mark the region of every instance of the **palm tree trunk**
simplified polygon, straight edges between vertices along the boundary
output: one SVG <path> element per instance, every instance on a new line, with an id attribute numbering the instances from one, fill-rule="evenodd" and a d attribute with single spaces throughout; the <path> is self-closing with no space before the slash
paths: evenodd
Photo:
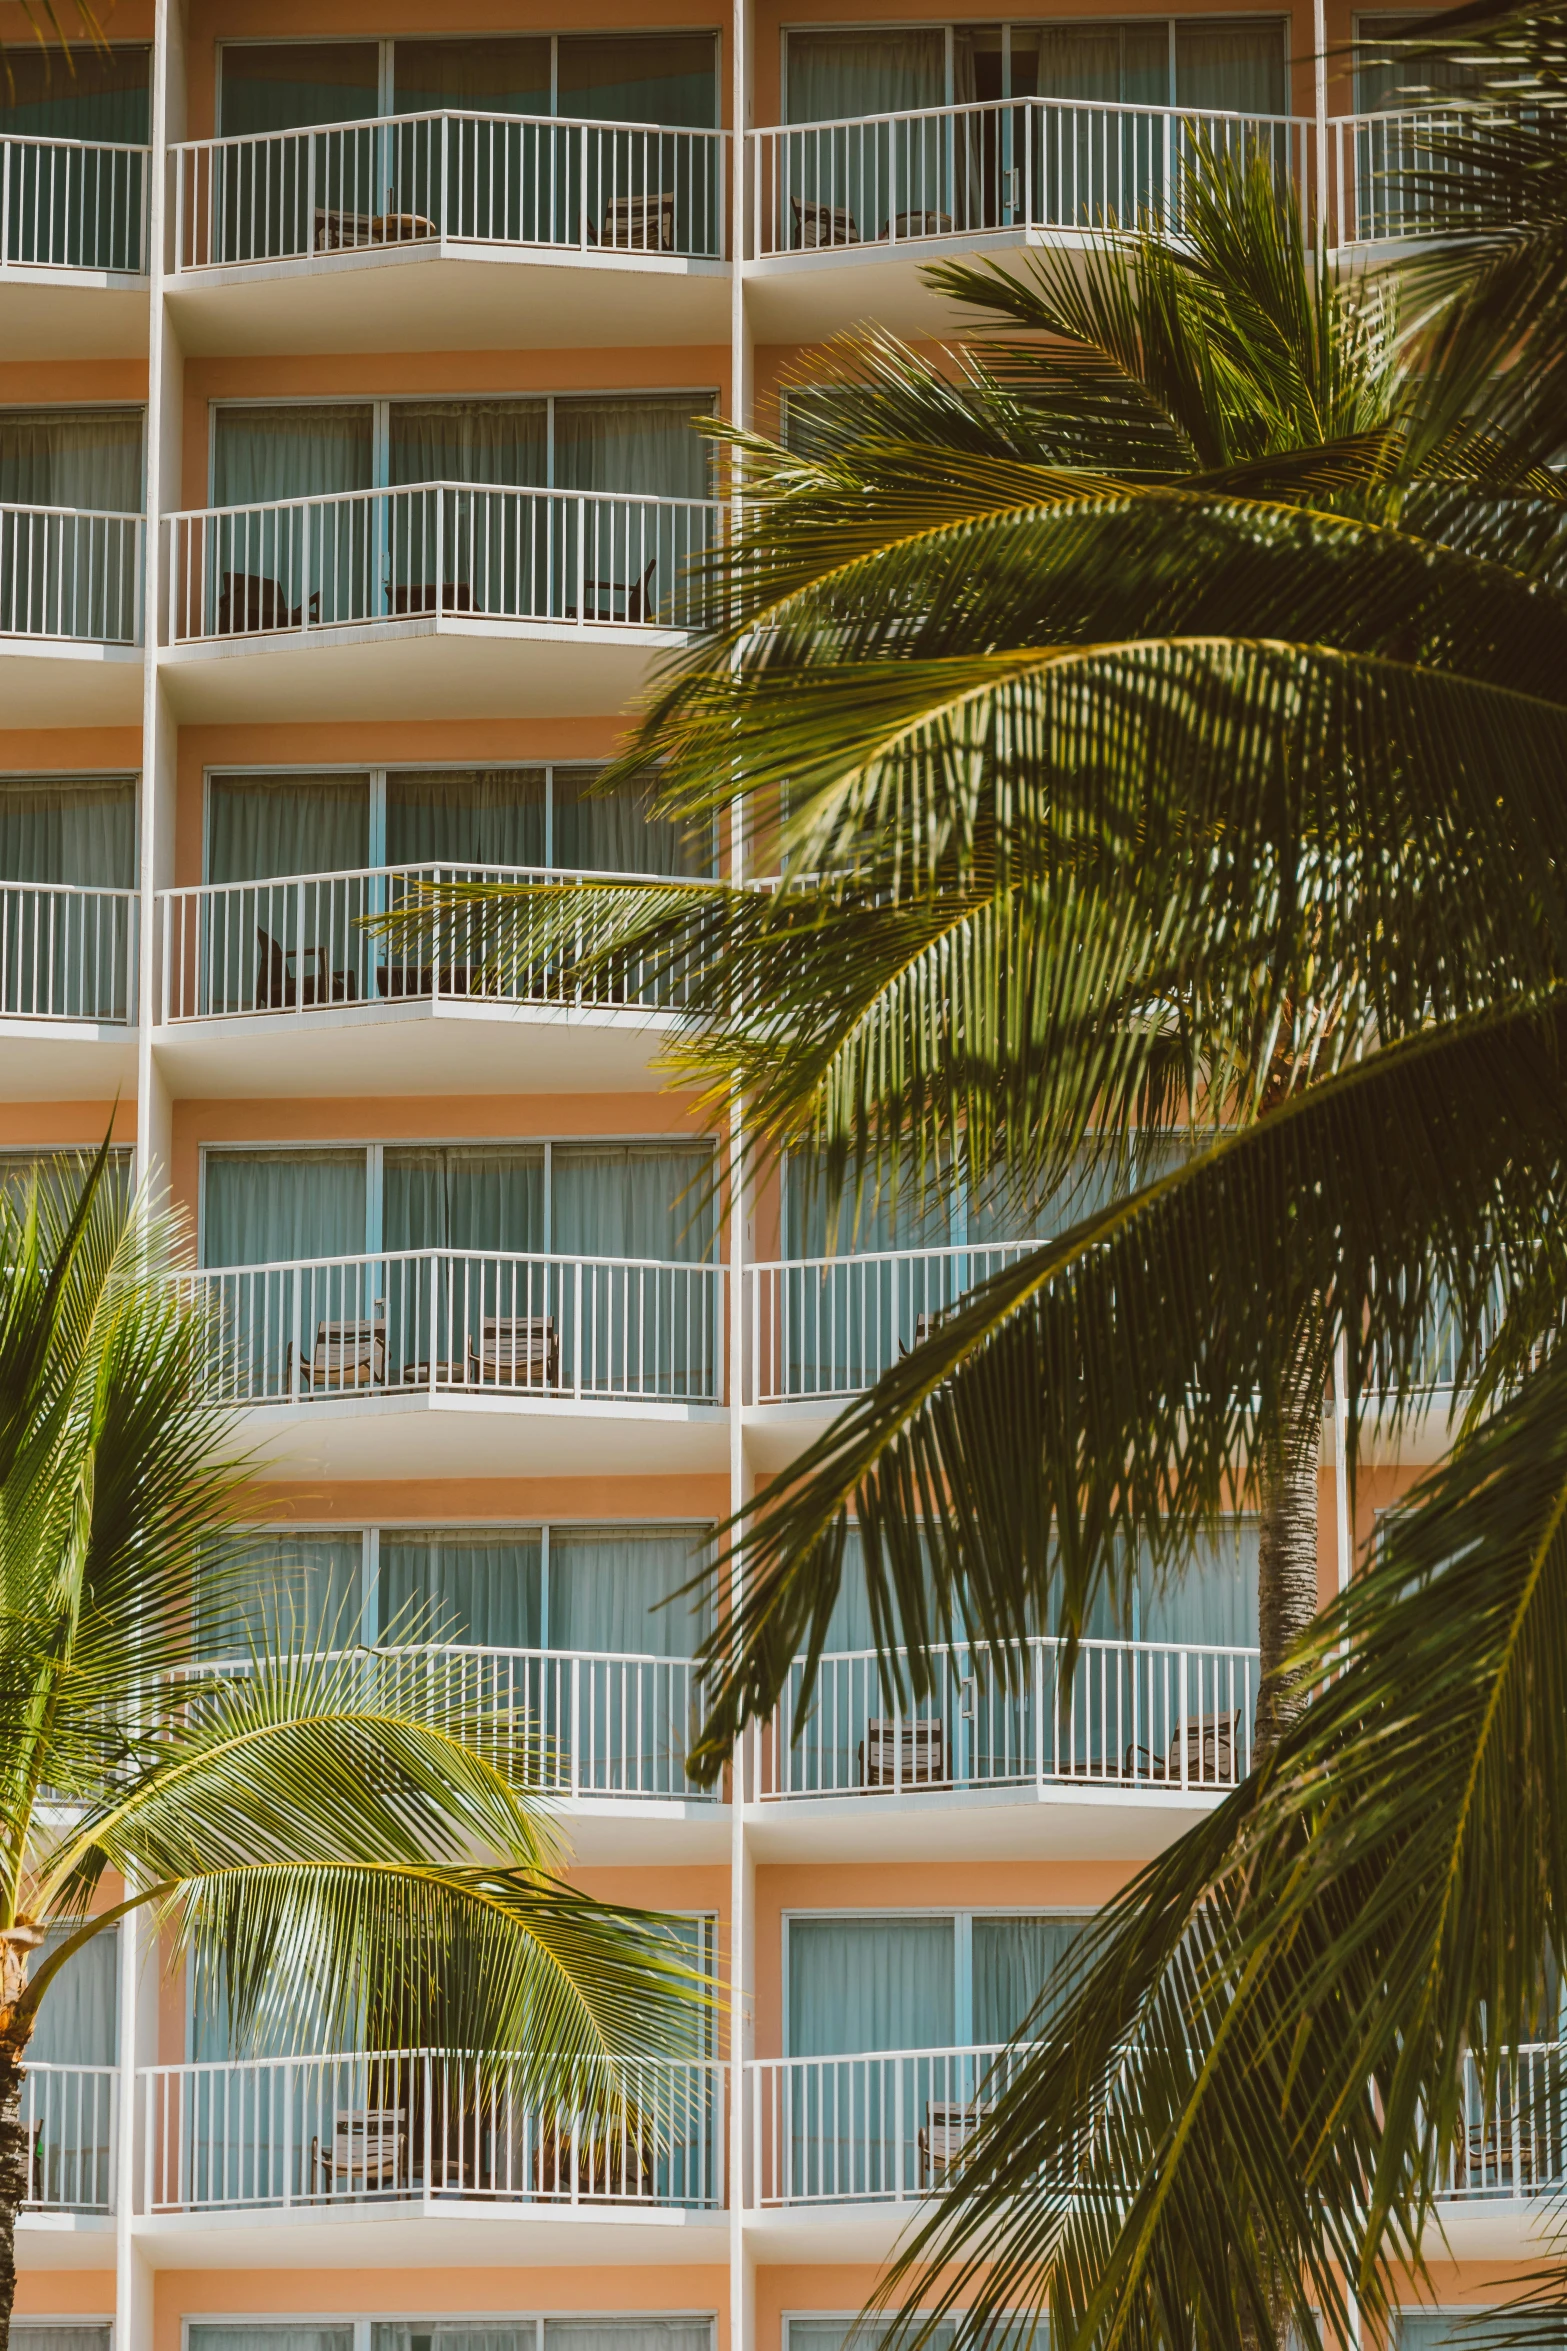
<path id="1" fill-rule="evenodd" d="M 1256 1766 L 1266 1762 L 1305 1703 L 1305 1690 L 1282 1670 L 1282 1661 L 1318 1612 L 1318 1481 L 1322 1416 L 1321 1394 L 1286 1394 L 1278 1426 L 1266 1446 L 1260 1467 L 1259 1624 L 1259 1685 L 1254 1724 L 1253 1759 Z"/>
<path id="2" fill-rule="evenodd" d="M 15 2289 L 15 2233 L 18 2214 L 31 2190 L 31 2152 L 20 2112 L 25 2070 L 23 2058 L 33 2030 L 34 2011 L 30 2008 L 17 2009 L 27 1985 L 31 1958 L 45 1938 L 32 1922 L 19 1919 L 13 1927 L 0 1931 L 0 2351 L 7 2351 Z"/>

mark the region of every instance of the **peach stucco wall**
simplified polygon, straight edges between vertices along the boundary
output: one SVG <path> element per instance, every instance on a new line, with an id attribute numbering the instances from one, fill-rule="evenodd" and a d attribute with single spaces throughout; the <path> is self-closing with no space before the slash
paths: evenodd
<path id="1" fill-rule="evenodd" d="M 156 2278 L 154 2351 L 180 2351 L 182 2319 L 273 2314 L 409 2316 L 639 2312 L 688 2313 L 717 2319 L 717 2351 L 727 2351 L 728 2280 L 722 2268 L 684 2264 L 637 2267 L 592 2262 L 541 2268 L 499 2267 L 383 2268 L 360 2270 L 167 2271 Z"/>

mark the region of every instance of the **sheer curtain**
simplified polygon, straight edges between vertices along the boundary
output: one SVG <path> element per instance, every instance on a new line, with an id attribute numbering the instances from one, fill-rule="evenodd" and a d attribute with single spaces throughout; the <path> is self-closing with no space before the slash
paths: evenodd
<path id="1" fill-rule="evenodd" d="M 369 856 L 369 778 L 366 773 L 212 775 L 207 786 L 206 879 L 218 884 L 353 871 L 367 865 Z"/>
<path id="2" fill-rule="evenodd" d="M 517 614 L 551 609 L 539 601 L 548 580 L 549 536 L 544 515 L 505 496 L 476 496 L 451 488 L 402 498 L 393 505 L 391 576 L 393 612 L 451 609 Z M 544 400 L 437 400 L 393 402 L 389 417 L 389 480 L 393 487 L 447 482 L 503 489 L 543 485 L 547 478 L 548 410 Z"/>
<path id="3" fill-rule="evenodd" d="M 657 779 L 603 793 L 595 789 L 598 768 L 557 767 L 553 774 L 553 864 L 561 870 L 702 877 L 715 871 L 711 843 L 694 842 L 684 826 L 649 812 Z"/>
<path id="4" fill-rule="evenodd" d="M 714 2331 L 711 2320 L 640 2317 L 627 2319 L 547 2319 L 544 2326 L 544 2351 L 713 2351 Z"/>
<path id="5" fill-rule="evenodd" d="M 557 149 L 568 168 L 577 163 L 586 204 L 585 230 L 609 242 L 658 249 L 670 228 L 679 251 L 716 252 L 717 165 L 712 148 L 634 132 L 567 130 L 558 136 Z M 712 34 L 619 34 L 607 36 L 561 36 L 557 50 L 557 111 L 567 121 L 712 129 L 718 126 L 717 42 Z M 650 198 L 657 208 L 650 214 L 644 207 Z"/>
<path id="6" fill-rule="evenodd" d="M 545 116 L 550 112 L 551 64 L 549 39 L 524 35 L 486 37 L 397 39 L 394 50 L 394 111 L 401 114 L 443 110 Z"/>
<path id="7" fill-rule="evenodd" d="M 659 613 L 672 622 L 683 613 L 692 590 L 687 571 L 707 546 L 710 517 L 683 507 L 628 505 L 624 499 L 703 500 L 712 495 L 708 445 L 692 430 L 692 416 L 711 413 L 712 402 L 687 395 L 647 397 L 562 399 L 555 402 L 553 479 L 558 489 L 593 494 L 581 509 L 574 499 L 562 503 L 562 608 L 574 609 L 579 554 L 576 532 L 583 531 L 580 559 L 588 610 L 629 617 Z"/>
<path id="8" fill-rule="evenodd" d="M 49 892 L 10 891 L 0 887 L 5 919 L 0 964 L 0 1001 L 8 1011 L 87 1020 L 124 1020 L 130 1001 L 133 910 L 127 902 L 85 901 Z M 0 883 L 38 883 L 68 888 L 131 889 L 135 883 L 136 789 L 133 779 L 72 779 L 0 777 Z"/>
<path id="9" fill-rule="evenodd" d="M 444 1263 L 435 1276 L 435 1330 L 428 1331 L 430 1284 L 416 1262 L 388 1269 L 388 1346 L 390 1362 L 429 1362 L 432 1352 L 438 1360 L 473 1363 L 482 1339 L 483 1319 L 546 1313 L 544 1272 L 521 1269 L 515 1274 L 494 1262 L 496 1256 L 538 1254 L 545 1246 L 543 1147 L 433 1145 L 386 1150 L 383 1161 L 383 1239 L 388 1252 L 448 1249 L 473 1255 Z"/>
<path id="10" fill-rule="evenodd" d="M 803 245 L 868 241 L 891 234 L 954 226 L 955 200 L 951 132 L 938 116 L 903 123 L 865 122 L 863 118 L 942 108 L 947 101 L 947 42 L 940 27 L 921 30 L 826 32 L 791 31 L 788 35 L 787 118 L 790 124 L 843 123 L 845 127 L 823 134 L 803 134 L 785 141 L 784 233 Z"/>
<path id="11" fill-rule="evenodd" d="M 545 771 L 541 768 L 497 768 L 465 770 L 429 770 L 388 774 L 386 784 L 387 863 L 393 865 L 428 863 L 495 868 L 542 867 L 545 862 Z"/>
<path id="12" fill-rule="evenodd" d="M 1025 1916 L 973 1918 L 972 1924 L 973 2033 L 981 2046 L 1008 2042 L 1019 2032 L 1041 1994 L 1046 1992 L 1089 1921 L 1086 1917 Z M 1050 2008 L 1036 2022 L 1036 2034 L 1048 2031 Z"/>
<path id="13" fill-rule="evenodd" d="M 25 1213 L 28 1190 L 36 1182 L 60 1214 L 69 1215 L 95 1155 L 92 1151 L 59 1148 L 42 1150 L 0 1150 L 0 1190 L 8 1194 L 17 1211 Z M 115 1147 L 110 1153 L 104 1181 L 109 1194 L 127 1202 L 132 1190 L 133 1158 L 129 1147 Z"/>
<path id="14" fill-rule="evenodd" d="M 381 611 L 381 586 L 375 561 L 372 502 L 312 503 L 373 486 L 375 413 L 369 404 L 334 403 L 317 405 L 220 407 L 214 414 L 214 504 L 220 508 L 263 508 L 210 525 L 206 535 L 209 570 L 207 590 L 216 607 L 210 624 L 219 635 L 249 626 L 253 608 L 264 626 L 286 625 L 296 614 L 330 622 L 368 617 Z"/>
<path id="15" fill-rule="evenodd" d="M 1191 1564 L 1156 1582 L 1146 1557 L 1140 1560 L 1138 1582 L 1139 1634 L 1146 1641 L 1254 1648 L 1258 1645 L 1258 1563 L 1260 1532 L 1256 1519 L 1238 1519 L 1203 1542 Z"/>
<path id="16" fill-rule="evenodd" d="M 82 156 L 55 148 L 33 149 L 17 145 L 8 156 L 8 216 L 5 260 L 137 272 L 146 269 L 142 220 L 146 164 L 142 155 Z M 68 140 L 122 147 L 146 147 L 150 136 L 150 49 L 139 44 L 100 49 L 83 40 L 67 56 L 60 48 L 39 48 L 31 40 L 7 45 L 7 74 L 0 78 L 0 129 L 15 139 Z"/>
<path id="17" fill-rule="evenodd" d="M 541 1539 L 537 1529 L 440 1530 L 436 1531 L 383 1530 L 380 1547 L 379 1637 L 383 1643 L 434 1642 L 493 1649 L 537 1648 L 541 1641 Z"/>
<path id="18" fill-rule="evenodd" d="M 712 34 L 561 36 L 558 47 L 558 111 L 562 117 L 591 121 L 639 123 L 673 127 L 714 128 L 718 123 L 716 42 Z"/>
<path id="19" fill-rule="evenodd" d="M 0 130 L 12 136 L 146 146 L 150 137 L 150 47 L 131 44 L 99 49 L 84 41 L 74 47 L 69 58 L 58 48 L 41 48 L 28 41 L 8 46 L 8 79 L 0 76 Z"/>
<path id="20" fill-rule="evenodd" d="M 453 2322 L 396 2323 L 378 2322 L 371 2329 L 372 2351 L 537 2351 L 537 2328 L 529 2321 L 512 2325 Z"/>
<path id="21" fill-rule="evenodd" d="M 715 1396 L 717 1355 L 716 1288 L 664 1269 L 711 1261 L 715 1231 L 714 1208 L 706 1194 L 713 1164 L 709 1145 L 580 1143 L 555 1145 L 551 1157 L 550 1247 L 557 1255 L 657 1261 L 658 1271 L 585 1271 L 580 1329 L 574 1323 L 575 1280 L 562 1270 L 562 1377 L 571 1380 L 580 1361 L 585 1378 L 626 1367 L 648 1392 L 699 1399 Z"/>
<path id="22" fill-rule="evenodd" d="M 882 33 L 867 31 L 790 31 L 788 35 L 787 120 L 792 124 L 856 120 L 864 116 L 942 106 L 946 96 L 946 45 L 944 29 L 899 28 Z"/>
<path id="23" fill-rule="evenodd" d="M 946 1251 L 957 1237 L 953 1225 L 954 1191 L 950 1182 L 933 1184 L 922 1201 L 906 1178 L 894 1194 L 890 1179 L 867 1169 L 856 1182 L 852 1171 L 837 1204 L 831 1206 L 823 1163 L 811 1153 L 793 1153 L 785 1163 L 782 1179 L 782 1237 L 787 1268 L 781 1278 L 781 1335 L 792 1393 L 847 1392 L 875 1377 L 913 1343 L 923 1319 L 940 1310 L 967 1279 L 961 1260 L 907 1254 L 929 1250 Z"/>
<path id="24" fill-rule="evenodd" d="M 10 2332 L 12 2342 L 18 2345 L 19 2351 L 67 2351 L 110 2351 L 110 2325 L 62 2325 L 17 2318 L 12 2321 Z"/>
<path id="25" fill-rule="evenodd" d="M 353 2351 L 353 2325 L 302 2325 L 274 2322 L 260 2322 L 248 2325 L 189 2323 L 187 2333 L 187 2351 Z"/>
<path id="26" fill-rule="evenodd" d="M 67 1962 L 39 2005 L 38 2022 L 28 2049 L 29 2059 L 42 2063 L 111 2066 L 117 2062 L 117 1980 L 118 1926 L 102 1930 Z M 40 1961 L 53 1953 L 74 1929 L 54 1928 L 48 1930 Z"/>
<path id="27" fill-rule="evenodd" d="M 311 1359 L 321 1323 L 380 1318 L 375 1309 L 375 1269 L 369 1266 L 287 1270 L 301 1259 L 359 1257 L 366 1246 L 366 1160 L 363 1151 L 305 1153 L 229 1150 L 208 1154 L 205 1165 L 202 1235 L 203 1263 L 209 1267 L 278 1266 L 284 1270 L 222 1282 L 226 1342 L 236 1359 L 235 1372 L 255 1395 L 287 1393 L 290 1351 L 296 1332 L 305 1363 Z"/>
<path id="28" fill-rule="evenodd" d="M 130 642 L 136 614 L 136 532 L 130 523 L 88 523 L 0 513 L 0 576 L 6 580 L 11 626 L 49 637 Z M 143 504 L 141 409 L 51 409 L 0 411 L 0 504 L 110 515 L 140 514 Z"/>
<path id="29" fill-rule="evenodd" d="M 378 113 L 379 51 L 376 42 L 283 42 L 239 43 L 225 40 L 219 47 L 220 81 L 219 132 L 223 138 L 327 124 L 364 121 Z"/>
<path id="30" fill-rule="evenodd" d="M 792 1918 L 788 1930 L 788 2053 L 796 2057 L 950 2046 L 955 2041 L 955 1927 L 952 1919 L 886 1917 Z"/>
<path id="31" fill-rule="evenodd" d="M 1172 104 L 1169 20 L 1155 19 L 1141 23 L 1047 26 L 1027 35 L 1028 48 L 1021 58 L 1014 33 L 1013 90 L 1080 104 L 1081 113 L 1026 116 L 1027 134 L 1033 142 L 1030 179 L 1036 220 L 1048 225 L 1096 225 L 1107 220 L 1128 228 L 1163 199 L 1164 134 L 1161 123 L 1143 113 L 1116 115 L 1096 108 L 1158 109 Z"/>
<path id="32" fill-rule="evenodd" d="M 357 876 L 369 863 L 369 775 L 327 773 L 212 776 L 207 781 L 205 877 L 210 884 L 253 884 L 204 903 L 198 953 L 204 1010 L 280 1008 L 298 1001 L 328 1001 L 333 993 L 360 991 L 368 951 L 357 921 L 368 909 L 366 886 Z M 288 879 L 336 875 L 343 880 L 310 882 L 307 887 L 278 886 Z"/>
<path id="33" fill-rule="evenodd" d="M 554 479 L 558 487 L 594 492 L 699 499 L 710 495 L 710 463 L 707 444 L 692 430 L 692 416 L 712 414 L 712 402 L 688 394 L 616 398 L 595 396 L 555 401 Z"/>
<path id="34" fill-rule="evenodd" d="M 1235 18 L 1219 17 L 1178 20 L 1175 29 L 1175 102 L 1178 106 L 1253 114 L 1282 115 L 1288 112 L 1288 21 L 1280 18 Z"/>
<path id="35" fill-rule="evenodd" d="M 611 1655 L 635 1654 L 681 1658 L 693 1657 L 708 1631 L 709 1611 L 705 1595 L 676 1597 L 704 1564 L 712 1529 L 703 1526 L 641 1528 L 619 1526 L 551 1529 L 549 1565 L 549 1635 L 551 1648 Z"/>
<path id="36" fill-rule="evenodd" d="M 140 513 L 143 500 L 142 454 L 143 412 L 138 408 L 55 408 L 0 410 L 0 501 L 111 513 Z"/>
<path id="37" fill-rule="evenodd" d="M 284 1654 L 325 1647 L 340 1649 L 357 1645 L 361 1637 L 362 1538 L 356 1531 L 342 1534 L 263 1534 L 247 1538 L 244 1548 L 245 1582 L 237 1586 L 230 1571 L 213 1577 L 210 1595 L 199 1606 L 200 1634 L 204 1655 L 243 1658 L 254 1652 Z"/>

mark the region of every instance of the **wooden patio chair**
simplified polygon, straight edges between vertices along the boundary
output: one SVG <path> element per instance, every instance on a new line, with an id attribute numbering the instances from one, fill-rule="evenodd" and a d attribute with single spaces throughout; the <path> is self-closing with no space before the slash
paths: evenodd
<path id="1" fill-rule="evenodd" d="M 320 1320 L 311 1354 L 300 1362 L 300 1387 L 334 1393 L 385 1385 L 386 1328 L 383 1320 L 360 1319 L 340 1321 Z M 287 1349 L 286 1380 L 292 1388 L 293 1344 Z"/>
<path id="2" fill-rule="evenodd" d="M 867 1788 L 915 1787 L 947 1784 L 949 1776 L 944 1724 L 939 1718 L 897 1721 L 891 1718 L 871 1718 L 867 1723 L 865 1736 L 858 1749 L 860 1784 Z"/>
<path id="3" fill-rule="evenodd" d="M 656 556 L 648 564 L 639 581 L 626 582 L 607 579 L 590 579 L 584 582 L 585 595 L 591 600 L 582 608 L 582 618 L 604 622 L 641 623 L 649 617 L 652 608 L 651 589 L 657 561 Z M 574 604 L 565 607 L 565 617 L 579 617 L 579 608 Z M 622 600 L 624 609 L 618 613 L 614 608 L 616 598 Z M 598 601 L 602 596 L 607 602 Z"/>
<path id="4" fill-rule="evenodd" d="M 483 1317 L 478 1352 L 478 1378 L 480 1383 L 540 1390 L 558 1387 L 560 1375 L 559 1338 L 552 1318 L 541 1316 Z"/>
<path id="5" fill-rule="evenodd" d="M 312 2138 L 310 2157 L 311 2192 L 359 2194 L 406 2185 L 408 2136 L 406 2109 L 368 2108 L 336 2114 L 330 2147 L 323 2144 L 319 2136 Z"/>
<path id="6" fill-rule="evenodd" d="M 373 214 L 318 207 L 315 212 L 314 249 L 318 252 L 352 250 L 431 238 L 440 233 L 430 218 L 410 212 Z"/>
<path id="7" fill-rule="evenodd" d="M 1195 1716 L 1185 1726 L 1185 1777 L 1190 1786 L 1230 1788 L 1237 1784 L 1237 1760 L 1240 1750 L 1240 1710 L 1232 1714 Z M 1178 1730 L 1163 1753 L 1132 1744 L 1126 1749 L 1125 1770 L 1127 1777 L 1178 1783 L 1182 1780 L 1182 1733 Z"/>
<path id="8" fill-rule="evenodd" d="M 796 248 L 806 250 L 835 246 L 858 244 L 863 241 L 853 214 L 846 207 L 835 207 L 815 201 L 792 197 L 791 203 L 796 229 Z"/>
<path id="9" fill-rule="evenodd" d="M 650 252 L 673 252 L 675 248 L 675 193 L 671 190 L 612 198 L 606 203 L 598 241 L 602 246 Z"/>
<path id="10" fill-rule="evenodd" d="M 945 2101 L 932 2100 L 926 2103 L 924 2126 L 918 2135 L 922 2185 L 935 2185 L 958 2162 L 991 2108 L 979 2102 Z"/>
<path id="11" fill-rule="evenodd" d="M 224 572 L 217 610 L 215 635 L 254 634 L 302 626 L 307 606 L 290 607 L 284 585 L 275 579 L 247 573 Z M 320 589 L 312 591 L 307 601 L 311 625 L 320 622 Z"/>

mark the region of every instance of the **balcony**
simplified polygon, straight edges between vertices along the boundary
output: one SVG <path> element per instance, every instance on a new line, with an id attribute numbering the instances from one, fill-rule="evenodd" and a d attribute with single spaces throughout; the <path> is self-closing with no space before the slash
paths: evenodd
<path id="1" fill-rule="evenodd" d="M 722 2259 L 725 2243 L 725 2066 L 717 2060 L 639 2060 L 620 2070 L 628 2110 L 616 2124 L 602 2119 L 585 2064 L 580 2104 L 546 2107 L 525 2092 L 520 2058 L 413 2049 L 407 2052 L 290 2057 L 163 2066 L 145 2071 L 144 2232 L 158 2240 L 223 2239 L 270 2262 L 319 2258 L 322 2226 L 331 2228 L 334 2259 L 386 2248 L 388 2222 L 398 2229 L 399 2260 L 411 2259 L 409 2231 L 429 2258 L 572 2258 L 618 2248 L 647 2259 L 647 2231 L 679 2232 L 668 2258 Z"/>
<path id="2" fill-rule="evenodd" d="M 178 514 L 171 517 L 167 641 L 176 654 L 164 671 L 185 718 L 384 715 L 616 714 L 647 683 L 658 654 L 677 647 L 703 614 L 704 588 L 687 574 L 716 546 L 722 509 L 717 501 L 436 482 Z"/>
<path id="3" fill-rule="evenodd" d="M 0 881 L 0 1032 L 7 1046 L 0 1090 L 13 1099 L 75 1099 L 134 1087 L 137 986 L 138 898 L 133 890 Z"/>
<path id="4" fill-rule="evenodd" d="M 74 724 L 132 723 L 140 717 L 142 697 L 144 521 L 141 515 L 26 504 L 2 504 L 0 508 L 0 679 L 4 686 L 8 725 L 59 725 L 62 699 L 68 697 Z"/>
<path id="5" fill-rule="evenodd" d="M 193 350 L 213 351 L 498 347 L 723 340 L 728 328 L 727 132 L 473 112 L 441 111 L 187 143 L 173 151 L 174 275 L 170 303 Z M 509 262 L 549 269 L 548 294 L 520 308 Z"/>
<path id="6" fill-rule="evenodd" d="M 28 2061 L 21 2092 L 21 2127 L 31 2151 L 31 2177 L 19 2226 L 25 2237 L 32 2234 L 57 2240 L 96 2235 L 115 2210 L 114 2180 L 119 2073 L 116 2067 Z M 66 2245 L 40 2256 L 46 2264 L 73 2259 Z M 88 2260 L 102 2259 L 100 2250 L 85 2254 Z"/>
<path id="7" fill-rule="evenodd" d="M 1020 97 L 771 128 L 750 135 L 755 246 L 752 303 L 758 331 L 770 339 L 806 339 L 872 313 L 898 332 L 929 332 L 932 312 L 920 269 L 938 255 L 1080 239 L 1108 218 L 1130 227 L 1147 216 L 1180 234 L 1182 177 L 1208 156 L 1260 155 L 1308 207 L 1311 124 L 1306 118 Z"/>
<path id="8" fill-rule="evenodd" d="M 1435 240 L 1438 209 L 1450 208 L 1456 189 L 1439 186 L 1437 175 L 1450 182 L 1455 172 L 1455 156 L 1441 151 L 1443 141 L 1456 142 L 1473 123 L 1474 115 L 1427 108 L 1399 113 L 1379 112 L 1336 120 L 1332 125 L 1331 165 L 1338 244 L 1342 249 Z"/>
<path id="9" fill-rule="evenodd" d="M 803 1658 L 792 1663 L 774 1721 L 756 1741 L 754 1841 L 769 1858 L 1016 1855 L 1020 1851 L 1138 1854 L 1155 1850 L 1247 1776 L 1259 1669 L 1254 1648 L 1139 1640 L 1083 1640 L 1068 1680 L 1063 1639 L 1043 1637 L 1019 1644 L 1006 1656 L 983 1644 L 942 1645 L 934 1652 L 934 1689 L 909 1705 L 886 1696 L 874 1649 L 822 1656 L 802 1730 L 793 1731 L 807 1670 Z"/>
<path id="10" fill-rule="evenodd" d="M 141 355 L 148 347 L 147 229 L 150 151 L 144 146 L 10 135 L 0 139 L 0 304 L 10 356 L 52 357 Z"/>
<path id="11" fill-rule="evenodd" d="M 256 1412 L 255 1432 L 274 1474 L 357 1476 L 603 1471 L 609 1451 L 618 1469 L 719 1468 L 727 1461 L 724 1266 L 582 1256 L 495 1254 L 436 1248 L 202 1271 L 187 1278 L 214 1316 L 213 1390 L 221 1400 Z"/>
<path id="12" fill-rule="evenodd" d="M 431 947 L 428 961 L 408 962 L 364 928 L 367 919 L 410 904 L 429 884 L 537 884 L 541 891 L 606 880 L 602 872 L 419 864 L 169 891 L 158 897 L 155 1013 L 162 1059 L 175 1085 L 193 1092 L 250 1094 L 272 1082 L 292 1095 L 340 1089 L 351 1066 L 356 1082 L 399 1092 L 448 1091 L 466 1079 L 482 1092 L 501 1082 L 569 1091 L 584 1082 L 650 1089 L 664 1082 L 650 1064 L 662 1046 L 665 1015 L 681 1001 L 680 981 L 632 958 L 619 962 L 590 996 L 562 976 L 558 948 L 545 945 L 543 900 L 515 899 L 500 913 L 448 918 L 450 945 Z M 597 902 L 584 891 L 576 953 L 588 952 L 602 922 Z M 492 974 L 487 960 L 503 953 L 506 969 Z"/>

